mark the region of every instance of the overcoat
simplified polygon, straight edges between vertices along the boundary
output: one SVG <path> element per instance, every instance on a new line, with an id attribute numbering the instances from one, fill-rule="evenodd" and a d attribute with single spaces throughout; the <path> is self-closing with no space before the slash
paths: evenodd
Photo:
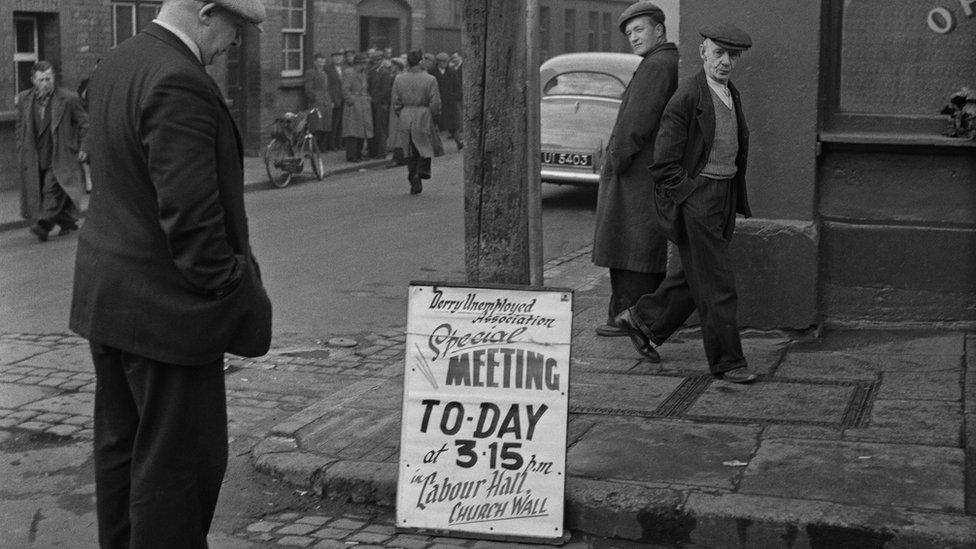
<path id="1" fill-rule="evenodd" d="M 437 83 L 434 77 L 418 67 L 412 67 L 396 76 L 393 84 L 391 104 L 398 117 L 396 136 L 391 139 L 391 148 L 402 148 L 406 155 L 410 154 L 410 141 L 416 147 L 421 157 L 428 158 L 433 157 L 433 145 L 431 139 L 432 116 L 440 111 L 441 101 Z"/>
<path id="2" fill-rule="evenodd" d="M 250 243 L 244 203 L 242 147 L 239 132 L 217 86 L 194 53 L 171 32 L 152 22 L 144 31 L 120 44 L 102 60 L 91 77 L 89 97 L 92 123 L 86 143 L 95 184 L 90 198 L 87 219 L 79 234 L 69 328 L 89 340 L 162 362 L 189 365 L 209 363 L 221 359 L 225 351 L 247 357 L 265 354 L 270 346 L 272 311 Z"/>
<path id="3" fill-rule="evenodd" d="M 655 201 L 661 226 L 670 240 L 677 241 L 679 237 L 678 225 L 680 206 L 697 187 L 696 179 L 707 163 L 715 133 L 715 110 L 706 76 L 703 70 L 683 81 L 665 109 L 655 147 L 654 161 L 651 172 L 656 184 Z M 726 213 L 733 219 L 736 213 L 751 217 L 751 211 L 748 202 L 745 178 L 747 162 L 749 133 L 742 110 L 739 92 L 730 81 L 728 85 L 735 110 L 738 128 L 738 151 L 735 162 L 737 170 L 734 180 L 736 202 L 735 211 Z M 734 223 L 726 223 L 724 238 L 731 239 L 734 228 Z"/>
<path id="4" fill-rule="evenodd" d="M 428 71 L 436 78 L 442 105 L 441 113 L 437 121 L 439 130 L 454 131 L 461 129 L 462 89 L 461 72 L 448 66 L 442 74 L 438 66 Z"/>
<path id="5" fill-rule="evenodd" d="M 592 257 L 594 264 L 605 267 L 646 273 L 666 271 L 667 259 L 667 239 L 659 229 L 654 202 L 654 185 L 648 168 L 653 161 L 654 141 L 665 106 L 677 87 L 678 50 L 673 43 L 667 42 L 651 50 L 642 60 L 623 94 L 616 122 L 608 143 L 598 193 L 594 242 Z"/>
<path id="6" fill-rule="evenodd" d="M 326 72 L 313 67 L 306 71 L 304 89 L 307 109 L 318 108 L 317 115 L 310 115 L 308 119 L 309 131 L 321 131 L 328 132 L 332 130 L 332 114 L 333 104 Z"/>
<path id="7" fill-rule="evenodd" d="M 81 100 L 75 93 L 63 88 L 55 88 L 50 99 L 51 116 L 49 120 L 53 145 L 51 168 L 59 185 L 79 209 L 84 191 L 83 173 L 77 157 L 83 138 L 90 122 Z M 21 215 L 24 219 L 35 220 L 41 212 L 41 185 L 35 139 L 36 132 L 34 115 L 35 101 L 35 90 L 31 88 L 19 93 L 16 98 L 15 140 L 16 144 L 21 192 Z"/>
<path id="8" fill-rule="evenodd" d="M 343 73 L 343 97 L 344 101 L 342 119 L 342 127 L 343 137 L 373 138 L 373 126 L 367 82 L 367 75 L 362 72 L 358 72 L 353 68 L 346 68 Z"/>
<path id="9" fill-rule="evenodd" d="M 329 90 L 334 108 L 342 106 L 343 99 L 342 86 L 342 69 L 340 66 L 333 64 L 327 64 L 325 70 L 328 82 Z"/>

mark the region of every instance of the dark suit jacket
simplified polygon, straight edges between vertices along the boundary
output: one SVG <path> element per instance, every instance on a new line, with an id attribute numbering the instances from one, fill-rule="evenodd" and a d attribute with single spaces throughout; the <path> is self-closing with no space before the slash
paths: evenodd
<path id="1" fill-rule="evenodd" d="M 653 181 L 646 167 L 653 162 L 654 142 L 665 106 L 678 86 L 678 51 L 674 43 L 668 42 L 658 46 L 644 56 L 622 96 L 615 124 L 606 149 L 606 158 L 599 187 L 592 259 L 594 264 L 605 267 L 646 273 L 665 271 L 667 258 L 667 239 L 659 229 L 655 214 Z"/>
<path id="2" fill-rule="evenodd" d="M 220 92 L 200 62 L 175 35 L 153 23 L 145 31 L 117 46 L 92 74 L 89 96 L 92 120 L 87 142 L 94 182 L 87 219 L 79 235 L 70 323 L 71 329 L 90 340 L 163 362 L 192 365 L 219 360 L 225 351 L 245 356 L 260 356 L 269 349 L 271 329 L 271 307 L 250 248 L 243 196 L 242 148 L 239 135 Z"/>
<path id="3" fill-rule="evenodd" d="M 680 204 L 696 189 L 696 179 L 707 162 L 714 138 L 715 126 L 715 115 L 713 102 L 704 71 L 683 81 L 665 108 L 655 145 L 654 160 L 650 170 L 655 182 L 655 201 L 663 227 L 672 241 L 678 238 L 677 223 L 680 212 Z M 741 107 L 740 94 L 730 81 L 729 86 L 738 122 L 738 153 L 735 161 L 737 172 L 734 181 L 736 196 L 736 212 L 750 218 L 751 212 L 748 203 L 745 180 L 749 133 Z M 731 238 L 732 224 L 728 224 L 726 238 Z"/>

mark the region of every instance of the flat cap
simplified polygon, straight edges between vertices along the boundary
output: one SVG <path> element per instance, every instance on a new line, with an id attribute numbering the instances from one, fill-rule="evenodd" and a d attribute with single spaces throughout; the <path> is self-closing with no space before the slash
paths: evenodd
<path id="1" fill-rule="evenodd" d="M 359 52 L 361 53 L 356 53 L 354 57 L 354 63 L 367 63 L 369 60 L 369 55 L 366 53 Z"/>
<path id="2" fill-rule="evenodd" d="M 618 25 L 621 32 L 625 32 L 625 28 L 628 21 L 636 17 L 646 15 L 650 16 L 658 23 L 665 23 L 665 16 L 663 10 L 655 4 L 646 0 L 641 0 L 632 4 L 622 12 L 618 20 Z"/>
<path id="3" fill-rule="evenodd" d="M 250 23 L 257 25 L 266 20 L 266 10 L 261 0 L 209 0 L 214 4 L 241 17 Z"/>
<path id="4" fill-rule="evenodd" d="M 699 31 L 700 35 L 704 38 L 710 39 L 718 45 L 730 49 L 744 50 L 749 49 L 752 45 L 751 37 L 747 33 L 735 26 L 730 24 L 722 24 L 702 27 Z"/>
<path id="5" fill-rule="evenodd" d="M 450 59 L 450 55 L 445 52 L 441 52 L 436 55 L 436 60 L 439 61 L 449 61 Z"/>

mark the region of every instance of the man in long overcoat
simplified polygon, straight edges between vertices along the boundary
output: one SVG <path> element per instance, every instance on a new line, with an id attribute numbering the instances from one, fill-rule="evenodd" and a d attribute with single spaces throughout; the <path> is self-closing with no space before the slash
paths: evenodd
<path id="1" fill-rule="evenodd" d="M 342 80 L 342 64 L 344 55 L 342 51 L 336 51 L 331 54 L 331 63 L 327 65 L 325 71 L 328 78 L 328 84 L 333 106 L 332 117 L 332 126 L 328 150 L 340 150 L 343 148 L 342 129 L 342 111 L 343 103 Z"/>
<path id="2" fill-rule="evenodd" d="M 354 56 L 354 64 L 343 71 L 343 117 L 342 128 L 346 146 L 346 160 L 352 162 L 359 162 L 363 160 L 363 148 L 364 140 L 373 137 L 373 125 L 367 79 L 365 72 L 368 56 L 364 53 L 359 53 Z"/>
<path id="3" fill-rule="evenodd" d="M 462 113 L 462 84 L 460 72 L 449 66 L 450 56 L 445 52 L 440 52 L 435 58 L 436 65 L 429 71 L 437 81 L 442 103 L 441 115 L 435 119 L 435 124 L 440 131 L 448 131 L 451 138 L 455 140 L 458 150 L 463 149 L 463 142 L 460 136 Z"/>
<path id="4" fill-rule="evenodd" d="M 90 199 L 87 219 L 79 234 L 69 327 L 90 342 L 97 385 L 94 406 L 94 461 L 99 542 L 102 547 L 154 547 L 205 548 L 227 461 L 227 419 L 223 364 L 225 352 L 246 356 L 263 356 L 270 346 L 272 311 L 251 246 L 245 210 L 241 137 L 220 90 L 204 68 L 239 40 L 244 24 L 262 22 L 266 12 L 260 0 L 165 0 L 155 21 L 108 53 L 92 74 L 89 94 L 92 122 L 86 141 L 95 183 Z"/>
<path id="5" fill-rule="evenodd" d="M 326 69 L 327 61 L 324 54 L 316 53 L 314 57 L 314 65 L 306 72 L 304 86 L 307 109 L 316 111 L 309 114 L 307 120 L 308 128 L 316 138 L 320 151 L 326 151 L 331 140 L 333 106 Z"/>
<path id="6" fill-rule="evenodd" d="M 627 8 L 619 18 L 619 28 L 628 38 L 634 52 L 643 58 L 623 95 L 616 122 L 607 147 L 607 153 L 599 187 L 592 262 L 610 269 L 611 289 L 607 324 L 597 328 L 597 335 L 616 336 L 627 334 L 613 324 L 613 317 L 634 304 L 641 295 L 654 291 L 665 277 L 667 262 L 667 238 L 658 228 L 654 203 L 654 183 L 648 168 L 652 164 L 655 137 L 664 108 L 677 86 L 678 51 L 675 45 L 667 40 L 663 11 L 651 2 L 640 1 Z"/>
<path id="7" fill-rule="evenodd" d="M 373 135 L 368 144 L 369 155 L 374 158 L 382 158 L 386 157 L 389 127 L 390 107 L 392 85 L 394 77 L 392 73 L 391 62 L 382 58 L 382 52 L 371 54 L 371 65 L 368 70 L 367 81 L 373 124 Z"/>
<path id="8" fill-rule="evenodd" d="M 88 116 L 79 97 L 69 90 L 56 86 L 53 66 L 48 61 L 38 61 L 31 70 L 33 87 L 18 94 L 15 100 L 16 106 L 15 136 L 21 189 L 21 216 L 31 222 L 30 229 L 41 241 L 46 241 L 49 233 L 55 225 L 60 226 L 59 234 L 65 234 L 77 229 L 77 215 L 84 189 L 84 180 L 80 162 L 85 160 L 85 153 L 79 149 L 88 125 Z"/>
<path id="9" fill-rule="evenodd" d="M 703 41 L 699 48 L 703 70 L 683 81 L 665 109 L 656 145 L 651 171 L 655 178 L 655 197 L 664 231 L 677 247 L 681 261 L 655 292 L 642 296 L 634 306 L 617 316 L 616 325 L 627 331 L 639 353 L 646 355 L 647 350 L 664 343 L 697 308 L 700 317 L 703 344 L 710 372 L 726 381 L 745 384 L 756 379 L 744 356 L 737 324 L 737 296 L 729 247 L 734 233 L 736 213 L 751 217 L 745 182 L 749 137 L 739 93 L 729 78 L 742 55 L 752 44 L 750 35 L 732 25 L 723 24 L 700 29 Z"/>
<path id="10" fill-rule="evenodd" d="M 407 70 L 395 77 L 392 92 L 392 108 L 398 117 L 397 134 L 393 142 L 395 147 L 403 148 L 407 157 L 408 173 L 411 194 L 419 194 L 422 190 L 422 180 L 431 178 L 431 159 L 434 154 L 431 127 L 433 116 L 439 113 L 441 108 L 441 101 L 436 81 L 423 67 L 423 57 L 419 51 L 411 51 L 407 57 Z"/>

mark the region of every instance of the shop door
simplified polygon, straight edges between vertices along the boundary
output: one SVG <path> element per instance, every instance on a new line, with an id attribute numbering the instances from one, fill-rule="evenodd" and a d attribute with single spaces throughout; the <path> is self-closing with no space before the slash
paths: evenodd
<path id="1" fill-rule="evenodd" d="M 399 18 L 371 17 L 364 16 L 360 18 L 360 50 L 365 51 L 371 48 L 376 48 L 381 50 L 387 47 L 392 47 L 394 55 L 399 55 L 398 51 L 400 44 L 400 22 Z"/>

